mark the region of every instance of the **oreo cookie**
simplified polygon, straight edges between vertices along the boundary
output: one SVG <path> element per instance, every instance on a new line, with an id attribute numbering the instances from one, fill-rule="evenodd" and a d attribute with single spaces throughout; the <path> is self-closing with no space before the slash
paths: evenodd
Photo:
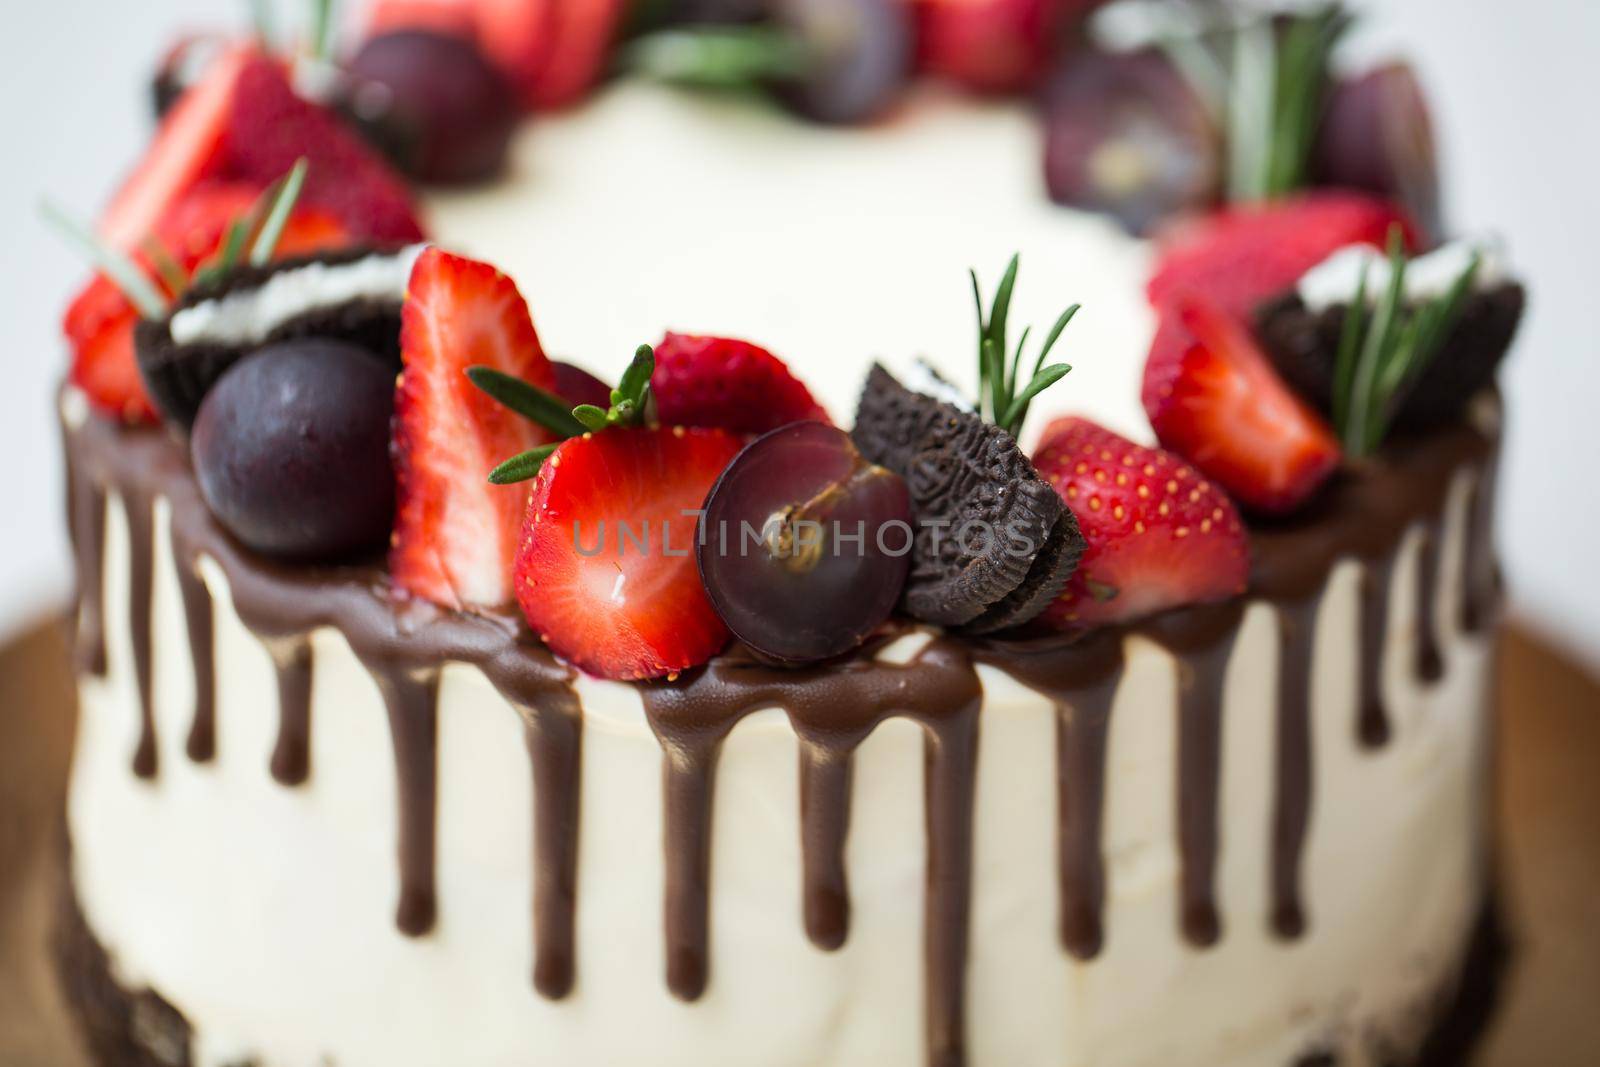
<path id="1" fill-rule="evenodd" d="M 873 364 L 859 403 L 853 437 L 865 458 L 900 474 L 907 482 L 917 520 L 910 570 L 901 608 L 915 619 L 951 627 L 974 626 L 986 633 L 1024 623 L 1043 610 L 1070 575 L 1084 544 L 1076 525 L 1051 486 L 1044 481 L 1008 433 L 949 402 L 908 390 L 880 365 Z"/>
<path id="2" fill-rule="evenodd" d="M 1453 329 L 1403 398 L 1394 418 L 1395 429 L 1406 432 L 1425 432 L 1457 420 L 1473 397 L 1492 384 L 1498 367 L 1510 347 L 1525 308 L 1526 294 L 1522 284 L 1505 282 L 1468 293 Z M 1334 304 L 1317 310 L 1307 306 L 1297 291 L 1293 290 L 1258 307 L 1255 318 L 1256 334 L 1284 380 L 1320 412 L 1331 417 L 1335 365 L 1348 304 Z"/>
<path id="3" fill-rule="evenodd" d="M 245 355 L 267 345 L 311 336 L 340 341 L 365 348 L 400 369 L 400 313 L 412 265 L 422 245 L 397 249 L 353 249 L 282 261 L 261 267 L 240 267 L 215 281 L 191 287 L 165 319 L 141 321 L 135 332 L 135 344 L 138 367 L 155 404 L 169 422 L 188 430 L 205 395 L 226 370 Z"/>

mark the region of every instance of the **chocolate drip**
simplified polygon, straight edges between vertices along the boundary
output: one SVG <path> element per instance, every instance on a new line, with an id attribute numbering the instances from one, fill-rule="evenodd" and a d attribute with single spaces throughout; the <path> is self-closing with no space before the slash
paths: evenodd
<path id="1" fill-rule="evenodd" d="M 411 673 L 382 664 L 373 670 L 387 707 L 396 764 L 400 890 L 396 914 L 396 926 L 408 936 L 419 937 L 431 931 L 436 921 L 435 865 L 437 806 L 437 702 L 439 675 L 437 669 Z"/>
<path id="2" fill-rule="evenodd" d="M 1221 936 L 1221 923 L 1216 904 L 1214 882 L 1220 842 L 1219 819 L 1223 696 L 1226 671 L 1243 611 L 1243 603 L 1236 601 L 1157 617 L 1147 627 L 1148 634 L 1177 659 L 1178 729 L 1177 816 L 1181 895 L 1180 925 L 1187 939 L 1196 946 L 1212 946 Z"/>
<path id="3" fill-rule="evenodd" d="M 141 491 L 124 486 L 123 497 L 127 517 L 130 564 L 129 621 L 133 661 L 140 706 L 140 734 L 132 764 L 134 773 L 140 777 L 153 780 L 159 770 L 154 718 L 152 625 L 153 593 L 154 514 L 152 499 Z"/>
<path id="4" fill-rule="evenodd" d="M 535 939 L 534 986 L 547 999 L 561 999 L 571 992 L 575 979 L 575 919 L 582 734 L 581 710 L 574 695 L 564 687 L 537 706 L 526 709 L 526 740 L 535 792 L 533 844 L 533 924 Z"/>
<path id="5" fill-rule="evenodd" d="M 982 696 L 974 676 L 970 699 L 957 713 L 925 723 L 925 806 L 927 830 L 927 895 L 925 903 L 926 1003 L 927 1046 L 929 1067 L 958 1067 L 965 1063 L 965 1012 L 966 970 L 969 942 L 973 822 L 978 734 L 978 714 Z"/>
<path id="6" fill-rule="evenodd" d="M 190 644 L 195 690 L 193 715 L 186 745 L 187 755 L 195 762 L 209 762 L 214 759 L 216 746 L 215 707 L 215 663 L 213 606 L 209 592 L 191 560 L 185 559 L 174 544 L 173 561 L 185 614 L 187 632 Z"/>
<path id="7" fill-rule="evenodd" d="M 1383 661 L 1388 630 L 1390 593 L 1394 562 L 1391 556 L 1365 564 L 1359 580 L 1357 721 L 1356 730 L 1359 743 L 1366 748 L 1381 748 L 1389 742 L 1391 730 L 1386 700 L 1383 691 Z"/>
<path id="8" fill-rule="evenodd" d="M 313 664 L 311 644 L 306 636 L 264 640 L 276 670 L 279 707 L 279 730 L 270 762 L 270 771 L 275 780 L 287 786 L 301 785 L 308 780 L 310 771 L 310 702 Z"/>
<path id="9" fill-rule="evenodd" d="M 1102 917 L 1106 880 L 1102 836 L 1110 714 L 1123 669 L 1123 633 L 1104 629 L 1084 637 L 1065 648 L 1053 640 L 985 644 L 976 650 L 977 659 L 995 666 L 1051 700 L 1056 709 L 1058 820 L 1058 874 L 1060 886 L 1060 934 L 1064 947 L 1078 959 L 1091 959 L 1101 951 L 1104 941 Z"/>
<path id="10" fill-rule="evenodd" d="M 68 463 L 69 529 L 76 562 L 78 607 L 74 632 L 74 654 L 78 670 L 103 678 L 107 670 L 107 657 L 104 630 L 103 597 L 103 550 L 107 505 L 105 491 L 86 473 L 78 472 L 75 465 Z"/>
<path id="11" fill-rule="evenodd" d="M 1310 724 L 1311 662 L 1320 597 L 1314 596 L 1306 601 L 1279 603 L 1276 613 L 1279 659 L 1276 699 L 1277 708 L 1274 795 L 1271 849 L 1271 927 L 1278 936 L 1291 940 L 1304 934 L 1306 919 L 1300 885 L 1300 867 L 1309 822 L 1313 780 L 1313 767 Z"/>
<path id="12" fill-rule="evenodd" d="M 853 769 L 849 754 L 824 744 L 803 743 L 800 752 L 800 796 L 803 878 L 803 907 L 805 931 L 814 945 L 829 952 L 840 948 L 847 939 L 850 919 L 850 901 L 844 851 L 850 815 Z"/>
<path id="13" fill-rule="evenodd" d="M 1492 542 L 1494 511 L 1499 462 L 1497 455 L 1491 457 L 1481 466 L 1470 491 L 1463 558 L 1464 573 L 1460 606 L 1460 624 L 1465 633 L 1474 634 L 1482 632 L 1495 612 L 1499 595 L 1499 579 L 1494 559 Z"/>
<path id="14" fill-rule="evenodd" d="M 1440 680 L 1444 674 L 1444 659 L 1439 637 L 1436 605 L 1439 581 L 1441 526 L 1436 521 L 1424 523 L 1417 561 L 1415 673 L 1419 680 L 1430 683 Z"/>

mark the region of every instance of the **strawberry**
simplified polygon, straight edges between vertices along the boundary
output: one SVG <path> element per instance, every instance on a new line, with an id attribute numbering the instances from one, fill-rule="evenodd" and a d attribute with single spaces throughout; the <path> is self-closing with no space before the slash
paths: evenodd
<path id="1" fill-rule="evenodd" d="M 552 440 L 550 433 L 503 407 L 471 385 L 464 372 L 470 365 L 488 366 L 548 390 L 554 388 L 555 374 L 541 347 L 526 304 L 513 282 L 493 267 L 429 247 L 414 266 L 402 312 L 402 372 L 397 385 L 392 447 L 397 479 L 397 511 L 390 555 L 391 578 L 399 590 L 455 609 L 505 604 L 512 599 L 511 574 L 527 493 L 526 485 L 489 485 L 485 477 L 501 460 Z"/>
<path id="2" fill-rule="evenodd" d="M 916 0 L 914 8 L 918 32 L 918 68 L 980 93 L 1015 93 L 1037 83 L 1051 56 L 1058 30 L 1073 16 L 1092 5 L 1081 0 Z"/>
<path id="3" fill-rule="evenodd" d="M 1180 226 L 1166 238 L 1146 292 L 1151 303 L 1159 308 L 1186 294 L 1199 294 L 1230 314 L 1244 316 L 1253 312 L 1259 303 L 1292 287 L 1308 271 L 1340 248 L 1363 243 L 1384 248 L 1391 226 L 1400 225 L 1409 247 L 1415 246 L 1416 230 L 1398 207 L 1387 201 L 1359 193 L 1322 191 L 1268 204 L 1231 208 Z"/>
<path id="4" fill-rule="evenodd" d="M 1237 511 L 1227 495 L 1174 454 L 1135 444 L 1086 419 L 1066 416 L 1049 424 L 1033 461 L 1042 476 L 1054 486 L 1076 518 L 1087 546 L 1067 586 L 1046 612 L 1044 620 L 1065 629 L 1130 621 L 1178 606 L 1225 599 L 1245 592 L 1249 568 L 1247 536 Z"/>
<path id="5" fill-rule="evenodd" d="M 1244 324 L 1203 300 L 1187 296 L 1165 311 L 1145 369 L 1142 400 L 1153 428 L 1162 445 L 1186 457 L 1248 507 L 1270 515 L 1290 511 L 1304 502 L 1330 477 L 1342 458 L 1338 442 L 1326 424 L 1283 382 Z"/>
<path id="6" fill-rule="evenodd" d="M 718 427 L 742 434 L 759 434 L 797 420 L 830 421 L 826 412 L 780 359 L 758 345 L 735 339 L 668 333 L 655 350 L 656 368 L 650 382 L 662 424 Z"/>
<path id="7" fill-rule="evenodd" d="M 131 422 L 154 421 L 157 415 L 140 376 L 134 356 L 133 332 L 139 316 L 136 309 L 107 277 L 97 274 L 68 307 L 62 328 L 73 349 L 70 378 L 99 410 Z M 261 191 L 257 186 L 239 183 L 200 185 L 184 196 L 156 226 L 154 236 L 185 277 L 218 251 L 230 223 L 252 210 Z M 349 242 L 339 223 L 324 213 L 298 209 L 283 232 L 275 252 L 279 259 L 342 246 Z M 142 250 L 132 256 L 169 296 L 175 296 L 152 269 L 149 258 Z"/>
<path id="8" fill-rule="evenodd" d="M 693 548 L 697 524 L 690 512 L 701 508 L 718 477 L 741 449 L 741 439 L 720 429 L 612 429 L 568 439 L 545 462 L 532 486 L 516 562 L 515 592 L 531 627 L 555 651 L 589 673 L 610 679 L 641 679 L 668 676 L 705 662 L 725 645 L 730 635 L 703 589 Z M 624 529 L 645 541 L 622 540 Z"/>
<path id="9" fill-rule="evenodd" d="M 540 108 L 558 108 L 576 102 L 593 86 L 605 69 L 612 45 L 628 7 L 626 0 L 561 0 L 552 4 L 554 21 L 552 43 L 543 67 L 533 85 L 531 103 Z"/>
<path id="10" fill-rule="evenodd" d="M 297 96 L 278 62 L 249 47 L 235 45 L 213 61 L 200 81 L 182 96 L 163 121 L 145 157 L 114 198 L 99 222 L 101 234 L 114 246 L 130 250 L 146 237 L 186 194 L 206 181 L 239 181 L 263 186 L 282 177 L 302 155 L 311 163 L 302 203 L 332 214 L 353 238 L 382 242 L 402 242 L 420 239 L 422 233 L 406 187 L 373 153 L 330 112 Z"/>

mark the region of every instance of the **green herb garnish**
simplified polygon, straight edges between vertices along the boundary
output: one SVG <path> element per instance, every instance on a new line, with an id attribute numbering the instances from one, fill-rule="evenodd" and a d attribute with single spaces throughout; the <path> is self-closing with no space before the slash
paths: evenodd
<path id="1" fill-rule="evenodd" d="M 1015 437 L 1019 434 L 1033 399 L 1068 373 L 1072 368 L 1065 363 L 1045 364 L 1045 360 L 1066 327 L 1081 307 L 1077 304 L 1071 305 L 1058 317 L 1036 357 L 1027 383 L 1019 388 L 1022 361 L 1030 329 L 1024 329 L 1014 350 L 1009 348 L 1007 335 L 1010 306 L 1019 265 L 1019 256 L 1013 254 L 986 316 L 978 278 L 975 271 L 970 272 L 978 319 L 979 379 L 979 411 L 981 415 Z"/>
<path id="2" fill-rule="evenodd" d="M 1368 313 L 1367 271 L 1363 268 L 1354 297 L 1345 315 L 1335 362 L 1333 398 L 1334 423 L 1347 456 L 1360 457 L 1372 455 L 1382 443 L 1404 398 L 1439 352 L 1458 321 L 1482 260 L 1476 253 L 1446 293 L 1412 308 L 1406 305 L 1404 280 L 1407 267 L 1403 236 L 1397 225 L 1389 231 L 1389 282 Z"/>
<path id="3" fill-rule="evenodd" d="M 650 386 L 655 364 L 652 347 L 642 344 L 610 395 L 611 405 L 605 409 L 587 404 L 570 407 L 565 400 L 528 382 L 486 366 L 467 367 L 468 380 L 498 403 L 547 429 L 562 440 L 615 427 L 637 427 L 655 424 L 655 408 Z M 487 477 L 492 484 L 510 484 L 533 478 L 560 442 L 537 447 L 500 463 Z"/>

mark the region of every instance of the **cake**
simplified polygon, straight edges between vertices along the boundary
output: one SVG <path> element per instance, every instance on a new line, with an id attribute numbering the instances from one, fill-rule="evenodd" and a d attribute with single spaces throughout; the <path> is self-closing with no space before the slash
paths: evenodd
<path id="1" fill-rule="evenodd" d="M 684 66 L 705 43 L 763 44 L 846 10 L 872 47 L 778 84 L 786 110 L 627 76 L 599 85 L 620 4 L 378 4 L 373 35 L 339 77 L 302 56 L 294 80 L 255 43 L 162 68 L 162 129 L 98 226 L 104 269 L 68 313 L 74 367 L 60 396 L 80 597 L 74 619 L 81 710 L 70 787 L 61 973 L 99 1064 L 971 1065 L 1457 1064 L 1484 1018 L 1498 958 L 1486 807 L 1498 583 L 1491 533 L 1502 407 L 1491 383 L 1523 304 L 1497 249 L 1445 240 L 1414 155 L 1357 157 L 1347 125 L 1420 120 L 1404 68 L 1328 80 L 1318 140 L 1280 200 L 1222 205 L 1226 166 L 1200 152 L 1185 81 L 1157 50 L 1127 51 L 1128 12 L 1098 15 L 1092 44 L 1046 49 L 1042 10 L 1080 33 L 1075 5 L 917 3 L 916 15 L 888 0 L 778 4 L 772 22 L 742 23 L 756 5 L 704 3 L 628 47 L 640 66 Z M 753 542 L 778 560 L 794 514 L 868 517 L 877 543 L 753 570 L 708 547 L 704 522 L 785 517 Z M 679 514 L 699 515 L 683 551 L 584 548 L 584 521 Z M 929 535 L 972 516 L 1025 538 L 1025 552 Z M 1013 96 L 1061 63 L 1044 101 L 1048 169 L 1034 108 Z M 1281 23 L 1329 51 L 1338 15 Z M 374 117 L 372 84 L 423 111 Z"/>

